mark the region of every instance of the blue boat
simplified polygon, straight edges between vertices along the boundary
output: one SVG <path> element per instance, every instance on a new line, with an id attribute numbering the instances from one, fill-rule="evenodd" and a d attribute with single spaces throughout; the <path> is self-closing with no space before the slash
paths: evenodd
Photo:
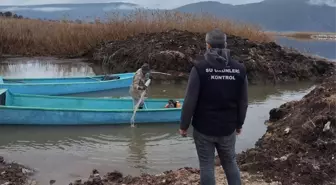
<path id="1" fill-rule="evenodd" d="M 133 99 L 98 98 L 59 96 L 35 95 L 11 93 L 9 90 L 4 89 L 0 90 L 0 125 L 96 125 L 119 124 L 130 124 L 130 121 L 133 114 Z M 168 101 L 168 99 L 146 99 L 144 109 L 141 109 L 136 112 L 135 120 L 135 124 L 142 123 L 159 123 L 178 122 L 180 118 L 181 108 L 164 108 Z M 183 100 L 179 99 L 180 103 L 183 104 Z"/>
<path id="2" fill-rule="evenodd" d="M 83 93 L 93 92 L 121 88 L 129 87 L 131 85 L 133 77 L 135 73 L 121 73 L 119 74 L 114 74 L 109 76 L 101 75 L 97 76 L 77 77 L 51 78 L 0 78 L 0 89 L 7 89 L 14 93 L 32 94 L 41 95 L 61 95 Z"/>

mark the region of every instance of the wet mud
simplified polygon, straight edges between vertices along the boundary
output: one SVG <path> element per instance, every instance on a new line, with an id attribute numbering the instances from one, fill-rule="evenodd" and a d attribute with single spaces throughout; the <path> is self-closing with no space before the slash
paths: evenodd
<path id="1" fill-rule="evenodd" d="M 23 185 L 30 184 L 30 179 L 28 178 L 34 174 L 34 171 L 31 169 L 22 165 L 12 162 L 6 162 L 4 158 L 0 156 L 0 185 Z"/>
<path id="2" fill-rule="evenodd" d="M 238 159 L 241 169 L 252 174 L 262 174 L 267 181 L 279 181 L 284 185 L 327 185 L 336 184 L 336 87 L 336 77 L 332 76 L 319 85 L 299 101 L 294 101 L 286 103 L 277 108 L 270 110 L 270 117 L 267 131 L 260 140 L 256 143 L 256 147 L 239 154 Z"/>
<path id="3" fill-rule="evenodd" d="M 84 181 L 78 180 L 68 185 L 200 185 L 199 176 L 199 169 L 189 168 L 185 167 L 174 171 L 167 171 L 161 174 L 154 175 L 144 174 L 138 177 L 127 176 L 123 176 L 120 172 L 115 171 L 107 174 L 101 177 L 97 170 L 94 170 L 88 179 Z M 279 183 L 275 182 L 267 183 L 260 178 L 260 176 L 252 176 L 247 173 L 242 173 L 242 185 L 278 185 Z M 215 167 L 216 184 L 221 185 L 228 185 L 222 169 L 218 167 Z"/>
<path id="4" fill-rule="evenodd" d="M 173 79 L 187 79 L 193 63 L 193 59 L 198 55 L 202 55 L 205 51 L 205 35 L 200 33 L 196 33 L 185 31 L 171 30 L 166 32 L 135 35 L 124 40 L 112 41 L 106 42 L 87 52 L 80 57 L 85 57 L 92 61 L 96 62 L 108 67 L 109 71 L 113 73 L 131 72 L 137 70 L 145 62 L 149 63 L 151 68 L 156 71 L 172 74 L 173 75 L 153 75 L 154 79 L 168 80 Z M 250 84 L 271 83 L 305 80 L 313 80 L 327 77 L 331 75 L 335 72 L 335 65 L 331 62 L 324 59 L 303 55 L 297 51 L 284 48 L 274 42 L 266 43 L 257 43 L 232 35 L 228 35 L 228 49 L 232 50 L 230 55 L 235 59 L 243 63 L 247 69 L 248 76 Z"/>

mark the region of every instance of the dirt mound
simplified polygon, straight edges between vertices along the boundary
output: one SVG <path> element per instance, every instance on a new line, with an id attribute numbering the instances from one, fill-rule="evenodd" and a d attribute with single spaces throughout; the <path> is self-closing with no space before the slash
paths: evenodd
<path id="1" fill-rule="evenodd" d="M 0 156 L 0 184 L 16 185 L 23 185 L 27 184 L 29 176 L 33 174 L 33 170 L 27 168 L 19 164 L 15 163 L 7 163 L 4 159 L 4 158 Z"/>
<path id="2" fill-rule="evenodd" d="M 290 102 L 270 111 L 270 122 L 266 133 L 256 144 L 256 148 L 248 150 L 239 155 L 238 160 L 242 170 L 248 171 L 250 173 L 262 173 L 267 180 L 281 181 L 283 185 L 313 185 L 336 184 L 336 88 L 336 78 L 333 76 L 317 87 L 299 101 Z"/>
<path id="3" fill-rule="evenodd" d="M 166 32 L 145 34 L 140 34 L 123 40 L 107 42 L 84 55 L 91 60 L 108 65 L 112 73 L 136 71 L 144 62 L 150 63 L 152 69 L 162 72 L 168 72 L 173 74 L 172 78 L 186 78 L 192 66 L 192 61 L 196 55 L 202 55 L 205 50 L 205 35 L 200 33 L 194 33 L 186 31 L 172 30 Z M 281 47 L 273 42 L 269 43 L 255 43 L 239 37 L 228 35 L 228 47 L 231 51 L 231 56 L 236 59 L 245 64 L 247 71 L 250 83 L 271 82 L 312 79 L 330 75 L 335 69 L 335 65 L 325 60 L 306 56 L 294 51 L 290 51 Z"/>
<path id="4" fill-rule="evenodd" d="M 144 174 L 138 177 L 124 176 L 119 172 L 115 171 L 107 174 L 103 177 L 100 176 L 98 171 L 94 170 L 87 181 L 83 182 L 82 180 L 78 180 L 73 183 L 68 184 L 71 185 L 200 185 L 199 178 L 199 170 L 191 168 L 182 168 L 175 171 L 167 171 L 161 174 L 156 175 L 152 175 Z M 260 176 L 252 176 L 246 173 L 241 173 L 243 185 L 278 185 L 278 182 L 267 183 L 261 180 Z M 216 183 L 219 185 L 227 185 L 226 179 L 224 173 L 222 169 L 217 166 L 215 170 L 216 174 Z"/>

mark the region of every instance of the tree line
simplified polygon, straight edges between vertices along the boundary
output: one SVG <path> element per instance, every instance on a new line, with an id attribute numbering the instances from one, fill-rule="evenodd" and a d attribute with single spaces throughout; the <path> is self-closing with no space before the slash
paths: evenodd
<path id="1" fill-rule="evenodd" d="M 13 18 L 21 19 L 24 17 L 22 15 L 18 15 L 9 11 L 5 11 L 7 12 L 0 12 L 0 17 Z"/>

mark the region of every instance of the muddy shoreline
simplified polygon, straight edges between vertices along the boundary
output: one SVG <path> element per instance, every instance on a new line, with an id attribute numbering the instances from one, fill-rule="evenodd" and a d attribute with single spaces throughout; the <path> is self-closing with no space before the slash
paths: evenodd
<path id="1" fill-rule="evenodd" d="M 336 159 L 335 161 L 336 144 L 336 75 L 325 79 L 322 83 L 318 85 L 300 100 L 288 102 L 271 110 L 269 119 L 266 133 L 256 142 L 255 147 L 242 152 L 237 155 L 237 160 L 241 170 L 243 184 L 252 185 L 280 184 L 285 185 L 336 185 Z M 161 174 L 153 175 L 145 174 L 136 177 L 128 176 L 124 176 L 120 173 L 115 171 L 104 175 L 95 170 L 88 178 L 69 183 L 73 185 L 141 185 L 166 185 L 171 184 L 175 185 L 194 184 L 199 184 L 199 169 L 185 167 L 180 169 L 165 172 Z M 6 162 L 0 157 L 0 184 L 8 182 L 18 185 L 24 185 L 29 179 L 31 173 L 27 173 L 29 168 L 23 166 L 18 164 Z M 217 163 L 216 170 L 216 177 L 218 184 L 226 184 L 225 177 L 222 170 Z"/>
<path id="2" fill-rule="evenodd" d="M 142 176 L 133 177 L 129 175 L 125 176 L 121 173 L 117 171 L 110 172 L 104 175 L 100 174 L 98 170 L 94 169 L 90 175 L 85 179 L 79 179 L 73 182 L 67 183 L 70 185 L 199 185 L 199 169 L 192 168 L 188 167 L 184 167 L 173 171 L 173 170 L 163 172 L 163 173 L 153 175 L 145 174 L 140 175 Z M 40 185 L 40 183 L 32 178 L 35 172 L 31 169 L 20 164 L 12 162 L 9 163 L 3 162 L 0 165 L 0 185 Z M 243 185 L 280 185 L 279 182 L 273 182 L 269 183 L 262 179 L 262 176 L 258 175 L 252 175 L 246 172 L 241 172 L 242 182 Z M 227 184 L 223 169 L 220 167 L 215 167 L 216 183 L 222 185 L 227 185 Z M 50 178 L 49 185 L 58 184 L 56 180 Z M 0 160 L 3 159 L 1 156 Z"/>
<path id="3" fill-rule="evenodd" d="M 92 174 L 90 176 L 87 181 L 78 180 L 68 185 L 199 185 L 199 170 L 192 168 L 185 167 L 174 171 L 167 171 L 156 175 L 152 175 L 144 174 L 138 177 L 124 176 L 120 173 L 116 171 L 107 174 L 101 177 L 97 170 L 93 170 Z M 242 182 L 243 185 L 277 185 L 280 183 L 276 182 L 268 183 L 263 180 L 257 175 L 250 175 L 249 173 L 241 172 Z M 223 175 L 224 171 L 219 167 L 215 167 L 216 184 L 221 185 L 227 185 L 226 179 Z"/>
<path id="4" fill-rule="evenodd" d="M 243 184 L 252 185 L 280 184 L 285 185 L 335 185 L 336 175 L 336 84 L 336 76 L 334 75 L 325 80 L 306 95 L 301 100 L 288 102 L 280 106 L 270 110 L 267 131 L 256 143 L 255 147 L 242 152 L 237 155 L 237 160 L 241 170 Z M 170 185 L 199 184 L 199 170 L 186 167 L 172 171 L 168 171 L 155 175 L 144 174 L 136 177 L 128 176 L 124 176 L 120 173 L 116 171 L 104 175 L 95 170 L 88 178 L 72 182 L 72 185 L 140 185 Z M 5 171 L 10 171 L 5 177 L 7 182 L 16 178 L 21 177 L 13 184 L 20 185 L 24 185 L 23 180 L 29 180 L 29 174 L 21 171 L 28 168 L 12 163 L 7 163 L 2 161 L 0 166 L 1 174 Z M 217 164 L 216 169 L 216 178 L 218 184 L 225 184 L 226 182 L 222 169 Z M 1 181 L 3 177 L 1 175 L 0 184 L 5 182 Z"/>
<path id="5" fill-rule="evenodd" d="M 13 162 L 6 161 L 4 158 L 0 156 L 0 184 L 3 185 L 30 185 L 30 177 L 35 173 L 34 170 L 31 169 L 23 165 Z"/>
<path id="6" fill-rule="evenodd" d="M 145 62 L 149 63 L 153 70 L 173 74 L 172 76 L 155 75 L 153 79 L 187 79 L 192 66 L 193 66 L 193 60 L 196 56 L 201 55 L 205 52 L 205 47 L 204 34 L 177 30 L 170 30 L 165 32 L 136 35 L 123 40 L 105 42 L 93 49 L 80 56 L 85 57 L 90 61 L 100 63 L 108 68 L 111 73 L 119 73 L 135 71 Z M 323 79 L 335 73 L 335 63 L 322 58 L 304 55 L 296 50 L 285 48 L 273 42 L 263 43 L 257 43 L 232 35 L 228 35 L 228 49 L 230 49 L 230 54 L 232 58 L 237 60 L 244 64 L 247 70 L 248 77 L 250 84 L 274 84 L 284 82 Z"/>
<path id="7" fill-rule="evenodd" d="M 336 184 L 336 97 L 336 76 L 334 75 L 325 80 L 300 100 L 286 103 L 277 108 L 270 110 L 270 118 L 267 124 L 268 126 L 266 133 L 256 143 L 255 148 L 250 149 L 238 155 L 238 161 L 242 170 L 247 171 L 252 174 L 262 174 L 265 181 L 279 181 L 284 185 L 290 185 L 294 184 L 301 185 L 332 185 Z"/>

